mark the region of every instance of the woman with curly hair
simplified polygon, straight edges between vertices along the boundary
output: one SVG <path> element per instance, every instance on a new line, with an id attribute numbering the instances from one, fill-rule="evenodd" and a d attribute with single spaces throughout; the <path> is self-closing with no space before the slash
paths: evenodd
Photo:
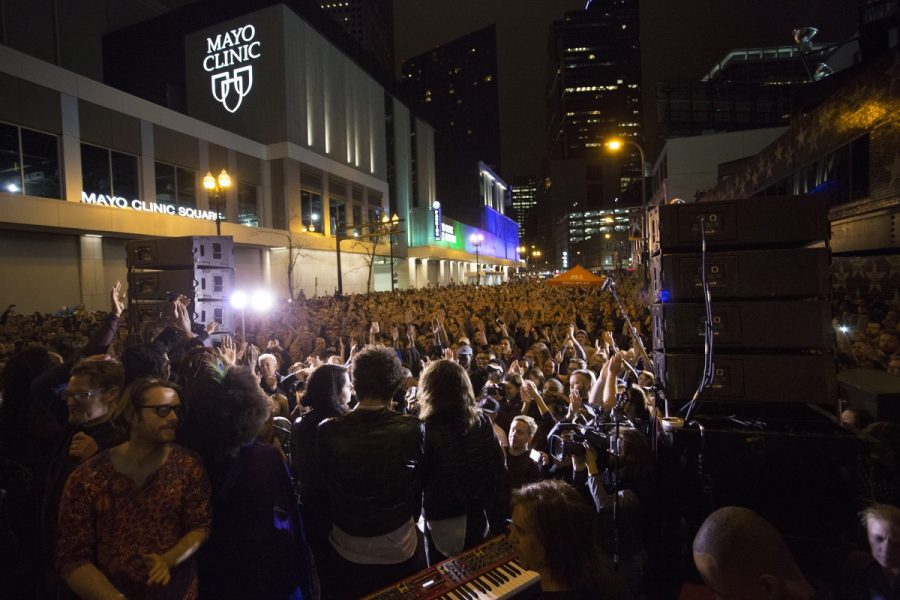
<path id="1" fill-rule="evenodd" d="M 243 367 L 232 367 L 223 373 L 211 363 L 197 370 L 196 379 L 189 382 L 186 395 L 190 399 L 186 443 L 198 452 L 204 460 L 212 487 L 213 524 L 209 540 L 198 555 L 201 597 L 221 599 L 264 598 L 270 599 L 311 598 L 314 589 L 310 557 L 289 474 L 281 453 L 273 446 L 256 440 L 270 413 L 267 399 L 252 371 Z"/>
<path id="2" fill-rule="evenodd" d="M 489 530 L 497 534 L 502 533 L 508 511 L 508 493 L 504 455 L 495 435 L 491 420 L 477 409 L 471 383 L 465 370 L 455 361 L 439 360 L 429 364 L 421 374 L 418 398 L 421 420 L 425 423 L 424 500 L 428 562 L 433 565 L 483 541 Z"/>

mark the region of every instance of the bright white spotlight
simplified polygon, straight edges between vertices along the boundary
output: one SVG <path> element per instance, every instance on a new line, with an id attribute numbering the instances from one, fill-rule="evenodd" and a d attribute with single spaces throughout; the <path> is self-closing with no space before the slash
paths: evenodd
<path id="1" fill-rule="evenodd" d="M 248 297 L 246 293 L 242 291 L 236 291 L 231 295 L 230 302 L 232 307 L 238 310 L 242 310 L 246 308 L 248 303 Z"/>
<path id="2" fill-rule="evenodd" d="M 271 309 L 273 304 L 273 299 L 270 293 L 265 290 L 257 290 L 252 295 L 250 304 L 251 304 L 252 309 L 258 312 L 265 312 Z"/>
<path id="3" fill-rule="evenodd" d="M 7 190 L 12 193 L 17 193 L 21 190 L 19 186 L 15 183 L 11 183 L 7 185 Z"/>

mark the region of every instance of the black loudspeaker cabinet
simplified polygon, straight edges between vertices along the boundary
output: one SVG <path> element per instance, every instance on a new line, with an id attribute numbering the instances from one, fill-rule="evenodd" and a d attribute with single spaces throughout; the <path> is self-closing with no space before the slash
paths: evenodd
<path id="1" fill-rule="evenodd" d="M 832 353 L 811 354 L 766 354 L 717 354 L 714 359 L 714 377 L 712 383 L 703 391 L 702 398 L 726 401 L 747 402 L 808 403 L 833 406 L 837 397 L 836 364 Z M 703 354 L 698 353 L 653 352 L 655 375 L 665 388 L 669 399 L 677 403 L 691 400 L 701 378 L 703 367 Z"/>
<path id="2" fill-rule="evenodd" d="M 708 252 L 706 258 L 707 280 L 713 300 L 751 298 L 806 298 L 827 296 L 830 292 L 829 254 L 825 247 L 719 252 Z M 652 298 L 657 302 L 701 301 L 703 297 L 701 282 L 701 257 L 699 253 L 663 254 L 651 257 L 651 272 Z"/>
<path id="3" fill-rule="evenodd" d="M 798 247 L 828 239 L 830 230 L 827 218 L 828 200 L 825 196 L 755 197 L 737 200 L 665 205 L 652 209 L 649 219 L 649 243 L 651 255 L 683 251 L 699 251 L 701 242 L 701 221 L 703 222 L 708 249 L 749 249 L 769 246 Z"/>
<path id="4" fill-rule="evenodd" d="M 229 236 L 192 236 L 189 237 L 163 238 L 126 242 L 126 263 L 128 268 L 165 270 L 170 269 L 190 269 L 201 267 L 234 268 L 233 239 Z"/>
<path id="5" fill-rule="evenodd" d="M 671 460 L 669 464 L 681 466 L 663 474 L 665 489 L 681 491 L 686 488 L 695 490 L 695 495 L 684 507 L 687 511 L 703 506 L 696 519 L 695 528 L 711 510 L 736 505 L 751 508 L 768 520 L 784 535 L 793 541 L 801 540 L 820 541 L 817 554 L 824 552 L 820 542 L 826 542 L 826 548 L 837 550 L 843 545 L 839 537 L 858 532 L 857 510 L 858 468 L 868 453 L 867 444 L 859 435 L 838 425 L 834 419 L 815 414 L 809 407 L 800 405 L 794 408 L 806 409 L 807 415 L 788 406 L 770 407 L 780 416 L 771 418 L 754 412 L 752 407 L 744 407 L 742 414 L 752 414 L 755 427 L 743 427 L 731 420 L 707 414 L 708 409 L 719 411 L 726 415 L 735 413 L 732 404 L 713 405 L 708 403 L 700 405 L 694 417 L 704 428 L 689 427 L 666 434 L 663 453 L 676 453 L 679 460 Z"/>
<path id="6" fill-rule="evenodd" d="M 833 330 L 831 326 L 831 306 L 826 300 L 797 300 L 793 301 L 770 301 L 712 302 L 712 317 L 715 350 L 736 349 L 829 349 L 833 347 Z M 706 319 L 706 308 L 702 302 L 686 303 L 658 303 L 651 306 L 653 325 L 653 350 L 672 352 L 681 349 L 702 350 L 704 346 L 704 334 Z"/>
<path id="7" fill-rule="evenodd" d="M 235 271 L 230 268 L 199 268 L 193 269 L 184 269 L 160 271 L 141 270 L 133 271 L 129 274 L 129 291 L 136 300 L 166 300 L 173 296 L 182 294 L 192 299 L 209 299 L 228 300 L 234 288 Z"/>

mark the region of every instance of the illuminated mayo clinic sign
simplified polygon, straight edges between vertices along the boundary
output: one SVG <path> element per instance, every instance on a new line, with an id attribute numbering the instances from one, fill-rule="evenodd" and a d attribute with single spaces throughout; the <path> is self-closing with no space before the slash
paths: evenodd
<path id="1" fill-rule="evenodd" d="M 215 220 L 217 212 L 181 206 L 179 207 L 169 204 L 145 201 L 134 199 L 130 201 L 122 197 L 92 193 L 82 192 L 81 202 L 92 205 L 112 207 L 133 210 L 141 212 L 185 217 L 206 220 Z"/>
<path id="2" fill-rule="evenodd" d="M 244 25 L 206 39 L 206 54 L 202 62 L 203 69 L 210 74 L 212 96 L 232 114 L 239 109 L 244 98 L 251 91 L 253 84 L 253 60 L 260 58 L 261 41 L 256 40 L 256 31 L 254 25 Z"/>

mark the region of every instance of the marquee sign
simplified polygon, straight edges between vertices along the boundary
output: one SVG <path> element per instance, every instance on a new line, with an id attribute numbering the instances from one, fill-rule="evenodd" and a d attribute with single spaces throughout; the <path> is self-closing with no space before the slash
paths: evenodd
<path id="1" fill-rule="evenodd" d="M 251 91 L 253 84 L 253 68 L 252 61 L 261 57 L 261 42 L 256 39 L 256 28 L 252 25 L 245 25 L 206 39 L 206 55 L 202 62 L 203 69 L 210 74 L 212 96 L 230 113 L 235 113 L 240 107 L 243 100 Z"/>
<path id="2" fill-rule="evenodd" d="M 82 192 L 81 202 L 88 204 L 134 210 L 142 212 L 161 214 L 207 220 L 216 220 L 216 212 L 188 207 L 179 207 L 169 204 L 144 201 L 137 199 L 129 201 L 122 197 L 92 193 Z"/>

